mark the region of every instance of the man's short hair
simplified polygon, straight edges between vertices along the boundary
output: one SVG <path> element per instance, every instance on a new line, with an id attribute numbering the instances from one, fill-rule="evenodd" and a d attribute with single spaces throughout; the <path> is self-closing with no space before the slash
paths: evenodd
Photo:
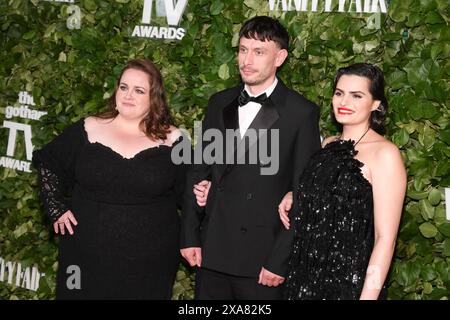
<path id="1" fill-rule="evenodd" d="M 280 22 L 274 19 L 267 16 L 257 16 L 245 22 L 241 29 L 239 33 L 239 40 L 243 37 L 249 39 L 253 39 L 261 41 L 273 41 L 282 49 L 288 49 L 289 43 L 289 36 L 287 30 L 282 26 Z"/>

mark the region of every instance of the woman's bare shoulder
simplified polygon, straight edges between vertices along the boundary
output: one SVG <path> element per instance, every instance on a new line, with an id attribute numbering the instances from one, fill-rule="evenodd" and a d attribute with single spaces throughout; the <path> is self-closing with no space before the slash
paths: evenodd
<path id="1" fill-rule="evenodd" d="M 399 149 L 394 143 L 383 137 L 383 138 L 377 141 L 376 140 L 375 146 L 376 150 L 375 151 L 377 157 L 385 158 L 389 158 L 395 156 L 400 156 L 400 151 Z"/>
<path id="2" fill-rule="evenodd" d="M 85 128 L 95 129 L 96 128 L 104 125 L 109 123 L 114 119 L 106 119 L 94 116 L 89 116 L 84 119 Z"/>
<path id="3" fill-rule="evenodd" d="M 372 162 L 376 168 L 397 167 L 403 167 L 403 162 L 401 154 L 399 148 L 393 143 L 381 135 L 367 146 L 371 148 L 370 157 Z"/>

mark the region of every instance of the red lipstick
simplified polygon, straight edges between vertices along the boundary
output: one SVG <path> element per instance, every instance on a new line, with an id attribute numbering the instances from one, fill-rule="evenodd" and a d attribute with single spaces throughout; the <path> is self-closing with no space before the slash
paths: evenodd
<path id="1" fill-rule="evenodd" d="M 354 113 L 354 111 L 348 108 L 343 107 L 339 107 L 338 110 L 338 114 L 345 115 L 349 115 Z"/>

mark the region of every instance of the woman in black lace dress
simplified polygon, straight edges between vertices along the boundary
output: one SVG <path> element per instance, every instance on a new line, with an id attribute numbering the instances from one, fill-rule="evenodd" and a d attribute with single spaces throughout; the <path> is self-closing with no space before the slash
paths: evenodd
<path id="1" fill-rule="evenodd" d="M 154 64 L 145 60 L 132 60 L 127 64 L 119 78 L 107 112 L 78 121 L 42 149 L 34 152 L 33 162 L 38 172 L 41 197 L 56 234 L 60 234 L 57 282 L 57 299 L 169 299 L 179 262 L 179 218 L 176 209 L 184 188 L 184 167 L 171 162 L 171 151 L 174 144 L 181 141 L 179 130 L 173 127 L 167 106 L 161 74 Z M 65 198 L 66 192 L 70 194 L 70 201 Z"/>
<path id="2" fill-rule="evenodd" d="M 406 186 L 406 174 L 400 153 L 397 147 L 379 134 L 382 130 L 387 107 L 387 103 L 384 93 L 384 81 L 382 73 L 378 67 L 368 64 L 356 64 L 339 70 L 334 83 L 334 93 L 332 102 L 335 119 L 343 126 L 341 136 L 328 138 L 323 141 L 323 148 L 313 155 L 300 180 L 292 214 L 295 238 L 292 256 L 286 281 L 288 299 L 374 299 L 386 297 L 385 281 L 388 273 L 395 246 Z M 288 193 L 280 205 L 280 217 L 286 228 L 291 227 L 288 214 L 292 204 L 292 193 Z"/>

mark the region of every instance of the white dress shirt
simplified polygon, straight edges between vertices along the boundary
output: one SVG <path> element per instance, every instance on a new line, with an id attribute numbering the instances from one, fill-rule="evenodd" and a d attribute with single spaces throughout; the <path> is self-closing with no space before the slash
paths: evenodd
<path id="1" fill-rule="evenodd" d="M 256 102 L 251 101 L 246 104 L 238 108 L 239 127 L 241 138 L 242 139 L 250 125 L 258 113 L 262 106 Z M 274 90 L 279 80 L 275 77 L 273 84 L 264 91 L 257 95 L 253 95 L 250 91 L 247 85 L 245 85 L 245 89 L 249 95 L 249 96 L 253 97 L 258 96 L 265 93 L 268 98 Z"/>

